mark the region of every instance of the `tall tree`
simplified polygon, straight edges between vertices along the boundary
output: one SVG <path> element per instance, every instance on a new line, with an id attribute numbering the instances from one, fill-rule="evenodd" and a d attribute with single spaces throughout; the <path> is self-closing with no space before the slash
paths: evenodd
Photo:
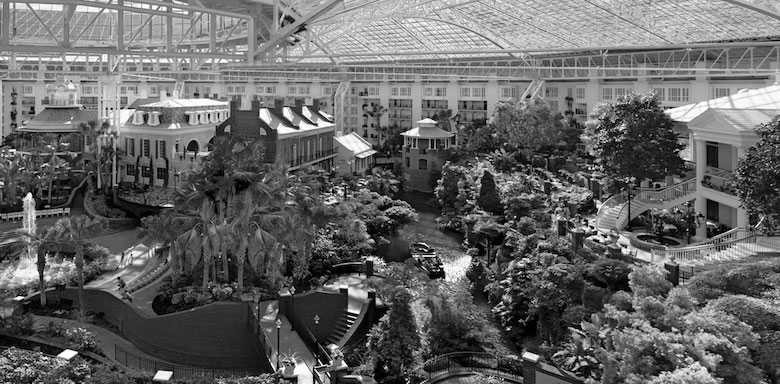
<path id="1" fill-rule="evenodd" d="M 736 175 L 738 193 L 743 206 L 749 213 L 764 217 L 767 228 L 775 228 L 780 222 L 780 118 L 775 118 L 773 121 L 762 125 L 755 130 L 760 139 L 756 144 L 747 149 L 744 158 L 740 159 Z"/>
<path id="2" fill-rule="evenodd" d="M 382 318 L 369 339 L 368 347 L 375 364 L 375 371 L 383 372 L 381 382 L 385 383 L 400 384 L 406 384 L 407 372 L 414 368 L 415 356 L 421 344 L 414 315 L 411 309 L 412 295 L 405 289 L 400 289 L 393 295 L 390 311 Z"/>
<path id="3" fill-rule="evenodd" d="M 488 212 L 498 215 L 503 214 L 504 210 L 492 172 L 485 170 L 482 176 L 479 194 L 477 201 L 478 206 Z"/>
<path id="4" fill-rule="evenodd" d="M 554 115 L 545 100 L 539 97 L 525 100 L 518 100 L 502 101 L 497 104 L 493 117 L 492 123 L 495 127 L 497 135 L 507 144 L 516 149 L 522 150 L 527 159 L 531 153 L 556 144 L 561 136 L 563 125 L 560 118 Z"/>
<path id="5" fill-rule="evenodd" d="M 594 150 L 598 162 L 606 174 L 616 180 L 625 180 L 632 177 L 638 180 L 663 178 L 668 175 L 680 173 L 684 164 L 678 153 L 685 147 L 678 141 L 678 136 L 672 129 L 673 123 L 669 116 L 665 114 L 654 94 L 650 93 L 642 95 L 634 93 L 616 102 L 599 106 L 596 111 L 597 121 L 591 132 Z"/>
<path id="6" fill-rule="evenodd" d="M 104 228 L 104 224 L 101 220 L 96 220 L 84 215 L 61 218 L 56 222 L 52 228 L 51 239 L 52 243 L 62 246 L 68 246 L 75 250 L 75 254 L 74 263 L 77 270 L 79 282 L 78 299 L 79 297 L 79 312 L 80 320 L 84 320 L 84 252 L 88 244 L 88 237 L 97 233 L 100 229 Z"/>
<path id="7" fill-rule="evenodd" d="M 186 218 L 175 216 L 169 212 L 165 212 L 158 215 L 145 217 L 141 220 L 142 228 L 138 236 L 151 242 L 159 242 L 169 247 L 169 257 L 171 268 L 172 283 L 175 285 L 181 273 L 181 267 L 182 263 L 179 257 L 180 253 L 176 250 L 177 244 L 176 240 L 186 229 Z"/>

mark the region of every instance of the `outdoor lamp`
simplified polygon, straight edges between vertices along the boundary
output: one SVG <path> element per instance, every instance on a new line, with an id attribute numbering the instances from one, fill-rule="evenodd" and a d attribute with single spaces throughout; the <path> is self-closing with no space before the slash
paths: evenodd
<path id="1" fill-rule="evenodd" d="M 277 330 L 277 348 L 276 353 L 277 351 L 276 360 L 276 370 L 279 371 L 280 367 L 280 330 L 282 325 L 282 321 L 278 318 L 275 322 Z"/>
<path id="2" fill-rule="evenodd" d="M 699 212 L 696 217 L 696 220 L 697 226 L 700 226 L 704 224 L 705 223 L 705 219 L 704 215 L 700 212 Z"/>
<path id="3" fill-rule="evenodd" d="M 294 312 L 295 310 L 294 305 L 294 301 L 295 287 L 293 286 L 292 285 L 289 289 L 289 290 L 291 297 L 291 304 L 290 309 L 291 317 L 294 317 Z M 294 330 L 293 322 L 291 320 L 291 330 Z"/>

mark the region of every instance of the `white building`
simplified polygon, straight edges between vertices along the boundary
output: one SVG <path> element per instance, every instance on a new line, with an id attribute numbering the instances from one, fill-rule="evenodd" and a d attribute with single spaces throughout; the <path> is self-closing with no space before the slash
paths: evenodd
<path id="1" fill-rule="evenodd" d="M 377 151 L 372 149 L 371 144 L 357 133 L 353 132 L 348 134 L 334 137 L 334 143 L 337 149 L 336 155 L 335 166 L 336 172 L 341 175 L 355 174 L 362 175 L 370 171 L 374 165 L 374 156 Z"/>

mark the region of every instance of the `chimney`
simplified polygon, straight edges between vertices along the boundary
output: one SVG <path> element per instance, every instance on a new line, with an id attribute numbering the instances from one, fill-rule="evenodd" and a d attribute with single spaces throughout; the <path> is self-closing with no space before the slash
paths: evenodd
<path id="1" fill-rule="evenodd" d="M 296 110 L 300 110 L 301 108 L 305 103 L 305 99 L 301 98 L 296 98 L 295 100 L 295 104 Z"/>
<path id="2" fill-rule="evenodd" d="M 234 100 L 230 100 L 229 102 L 231 115 L 232 116 L 236 115 L 240 108 L 240 104 L 238 101 Z"/>
<path id="3" fill-rule="evenodd" d="M 275 98 L 274 101 L 274 110 L 278 112 L 280 114 L 282 114 L 285 103 L 283 98 Z"/>
<path id="4" fill-rule="evenodd" d="M 319 110 L 319 105 L 320 103 L 319 98 L 313 98 L 311 107 L 309 108 L 313 114 L 317 114 Z"/>
<path id="5" fill-rule="evenodd" d="M 256 98 L 251 101 L 251 108 L 252 114 L 256 116 L 259 115 L 259 111 L 261 107 L 261 101 Z"/>

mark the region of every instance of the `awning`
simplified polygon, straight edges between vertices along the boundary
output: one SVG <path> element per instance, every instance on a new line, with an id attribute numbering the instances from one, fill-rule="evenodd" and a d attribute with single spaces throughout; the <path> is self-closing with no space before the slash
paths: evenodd
<path id="1" fill-rule="evenodd" d="M 362 159 L 377 153 L 377 151 L 372 149 L 370 150 L 369 150 L 356 154 L 355 157 Z"/>

